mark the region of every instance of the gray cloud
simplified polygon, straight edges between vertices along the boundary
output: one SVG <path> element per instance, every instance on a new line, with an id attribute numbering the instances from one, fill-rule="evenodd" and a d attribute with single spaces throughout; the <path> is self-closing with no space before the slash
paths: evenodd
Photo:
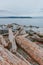
<path id="1" fill-rule="evenodd" d="M 27 15 L 33 12 L 36 12 L 43 8 L 43 0 L 0 0 L 0 10 L 7 10 L 14 13 L 11 14 L 20 15 L 26 14 Z"/>

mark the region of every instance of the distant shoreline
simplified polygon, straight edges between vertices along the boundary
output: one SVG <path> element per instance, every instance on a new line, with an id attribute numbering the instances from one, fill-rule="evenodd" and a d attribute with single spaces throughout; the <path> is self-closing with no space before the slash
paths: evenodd
<path id="1" fill-rule="evenodd" d="M 28 18 L 26 19 L 31 18 L 32 20 L 32 18 L 36 19 L 37 18 L 43 18 L 43 17 L 34 17 L 22 16 L 7 16 L 3 17 L 5 16 L 1 17 L 0 15 L 0 18 L 20 18 L 24 19 Z"/>
<path id="2" fill-rule="evenodd" d="M 8 16 L 10 17 L 0 17 L 1 18 L 33 18 L 31 17 L 14 17 Z"/>

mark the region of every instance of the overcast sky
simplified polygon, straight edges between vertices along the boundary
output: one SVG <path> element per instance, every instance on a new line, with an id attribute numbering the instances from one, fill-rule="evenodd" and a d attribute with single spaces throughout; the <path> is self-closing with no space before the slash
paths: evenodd
<path id="1" fill-rule="evenodd" d="M 34 13 L 35 12 L 39 12 L 41 8 L 43 11 L 43 0 L 0 0 L 0 10 L 7 10 L 13 14 L 18 15 L 24 15 L 22 14 L 27 15 L 29 15 L 31 13 L 32 15 L 32 11 Z M 40 14 L 41 14 L 41 13 L 40 12 Z"/>

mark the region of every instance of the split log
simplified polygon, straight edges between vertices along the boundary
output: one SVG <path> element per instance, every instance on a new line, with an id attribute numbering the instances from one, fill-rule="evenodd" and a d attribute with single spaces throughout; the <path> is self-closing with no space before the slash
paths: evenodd
<path id="1" fill-rule="evenodd" d="M 43 48 L 40 47 L 29 40 L 21 36 L 17 36 L 16 39 L 17 44 L 21 46 L 20 47 L 24 49 L 31 57 L 41 65 L 43 65 L 43 50 L 42 52 Z"/>
<path id="2" fill-rule="evenodd" d="M 12 48 L 10 49 L 12 52 L 16 52 L 17 48 L 17 46 L 15 40 L 15 36 L 14 36 L 11 28 L 9 28 L 9 39 L 12 45 Z"/>
<path id="3" fill-rule="evenodd" d="M 26 62 L 19 58 L 15 55 L 14 55 L 6 49 L 4 47 L 0 46 L 0 65 L 32 65 L 28 62 Z"/>

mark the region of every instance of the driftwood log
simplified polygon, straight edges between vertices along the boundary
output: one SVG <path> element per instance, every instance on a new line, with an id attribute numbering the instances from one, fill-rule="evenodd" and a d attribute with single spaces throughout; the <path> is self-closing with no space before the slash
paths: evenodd
<path id="1" fill-rule="evenodd" d="M 25 60 L 19 58 L 15 55 L 14 55 L 9 51 L 0 45 L 0 65 L 32 65 L 28 62 L 23 61 Z"/>
<path id="2" fill-rule="evenodd" d="M 16 52 L 17 48 L 17 46 L 15 40 L 15 36 L 14 36 L 11 28 L 9 28 L 9 40 L 12 44 L 12 49 L 11 47 L 10 51 L 15 52 Z"/>
<path id="3" fill-rule="evenodd" d="M 41 32 L 37 33 L 39 32 L 36 32 L 37 35 L 41 37 L 43 37 L 43 33 Z"/>
<path id="4" fill-rule="evenodd" d="M 40 47 L 29 40 L 21 36 L 17 36 L 16 39 L 17 44 L 27 52 L 31 57 L 41 65 L 43 65 L 43 48 L 40 48 Z"/>
<path id="5" fill-rule="evenodd" d="M 39 42 L 42 42 L 43 44 L 43 38 L 42 38 L 37 35 L 33 35 L 32 37 L 31 35 L 31 39 L 35 40 Z"/>
<path id="6" fill-rule="evenodd" d="M 15 41 L 15 37 L 19 34 L 19 31 L 17 31 L 15 35 L 13 33 L 11 28 L 9 28 L 9 37 L 8 35 L 9 40 L 12 44 L 12 48 L 10 49 L 12 52 L 16 52 L 17 50 L 17 46 Z M 26 35 L 22 35 L 22 37 L 25 37 L 29 34 L 24 34 Z"/>
<path id="7" fill-rule="evenodd" d="M 28 55 L 28 59 L 25 59 L 20 53 L 16 52 L 16 56 L 17 56 L 21 59 L 27 63 L 28 63 L 28 62 L 32 64 L 32 65 L 36 63 L 35 62 L 31 60 L 29 56 Z M 31 61 L 32 61 L 32 62 L 31 63 Z"/>
<path id="8" fill-rule="evenodd" d="M 24 57 L 17 52 L 16 52 L 16 56 L 18 56 L 18 58 L 19 58 L 25 62 L 29 65 L 29 62 Z M 0 40 L 2 44 L 1 44 L 3 47 L 6 47 L 7 44 L 5 40 L 2 35 L 0 35 Z M 11 35 L 14 35 L 11 32 L 12 30 L 10 30 Z M 12 41 L 10 36 L 11 43 L 13 40 Z M 12 52 L 13 50 L 15 51 L 14 49 L 12 49 Z M 12 39 L 13 39 L 13 36 L 12 36 Z M 17 34 L 14 36 L 15 37 Z M 5 65 L 5 64 L 3 64 L 4 62 L 2 64 Z M 15 46 L 13 46 L 15 48 Z M 8 64 L 8 63 L 6 62 Z M 14 40 L 15 41 L 15 40 Z M 14 44 L 13 44 L 14 45 Z M 4 48 L 3 48 L 4 49 Z"/>
<path id="9" fill-rule="evenodd" d="M 33 61 L 33 59 L 28 56 L 26 59 L 23 56 L 13 49 L 12 50 L 13 53 L 16 53 L 17 56 L 26 62 L 29 61 L 31 64 L 37 64 Z M 10 31 L 13 31 L 10 29 L 10 31 L 9 31 L 10 33 L 9 34 L 10 36 L 13 35 L 12 37 L 12 39 L 14 38 L 14 40 L 11 40 L 11 37 L 8 38 L 11 40 L 11 43 L 12 41 L 15 41 L 15 38 L 18 35 L 19 32 L 17 31 L 15 35 L 13 35 L 13 32 L 10 32 Z M 22 37 L 27 37 L 28 36 L 28 34 L 21 35 Z M 15 44 L 16 44 L 16 41 Z M 12 33 L 10 34 L 10 33 Z M 14 45 L 13 43 L 12 43 Z M 23 53 L 23 52 L 21 51 Z M 28 60 L 26 61 L 26 60 Z M 14 46 L 15 47 L 15 46 Z"/>

